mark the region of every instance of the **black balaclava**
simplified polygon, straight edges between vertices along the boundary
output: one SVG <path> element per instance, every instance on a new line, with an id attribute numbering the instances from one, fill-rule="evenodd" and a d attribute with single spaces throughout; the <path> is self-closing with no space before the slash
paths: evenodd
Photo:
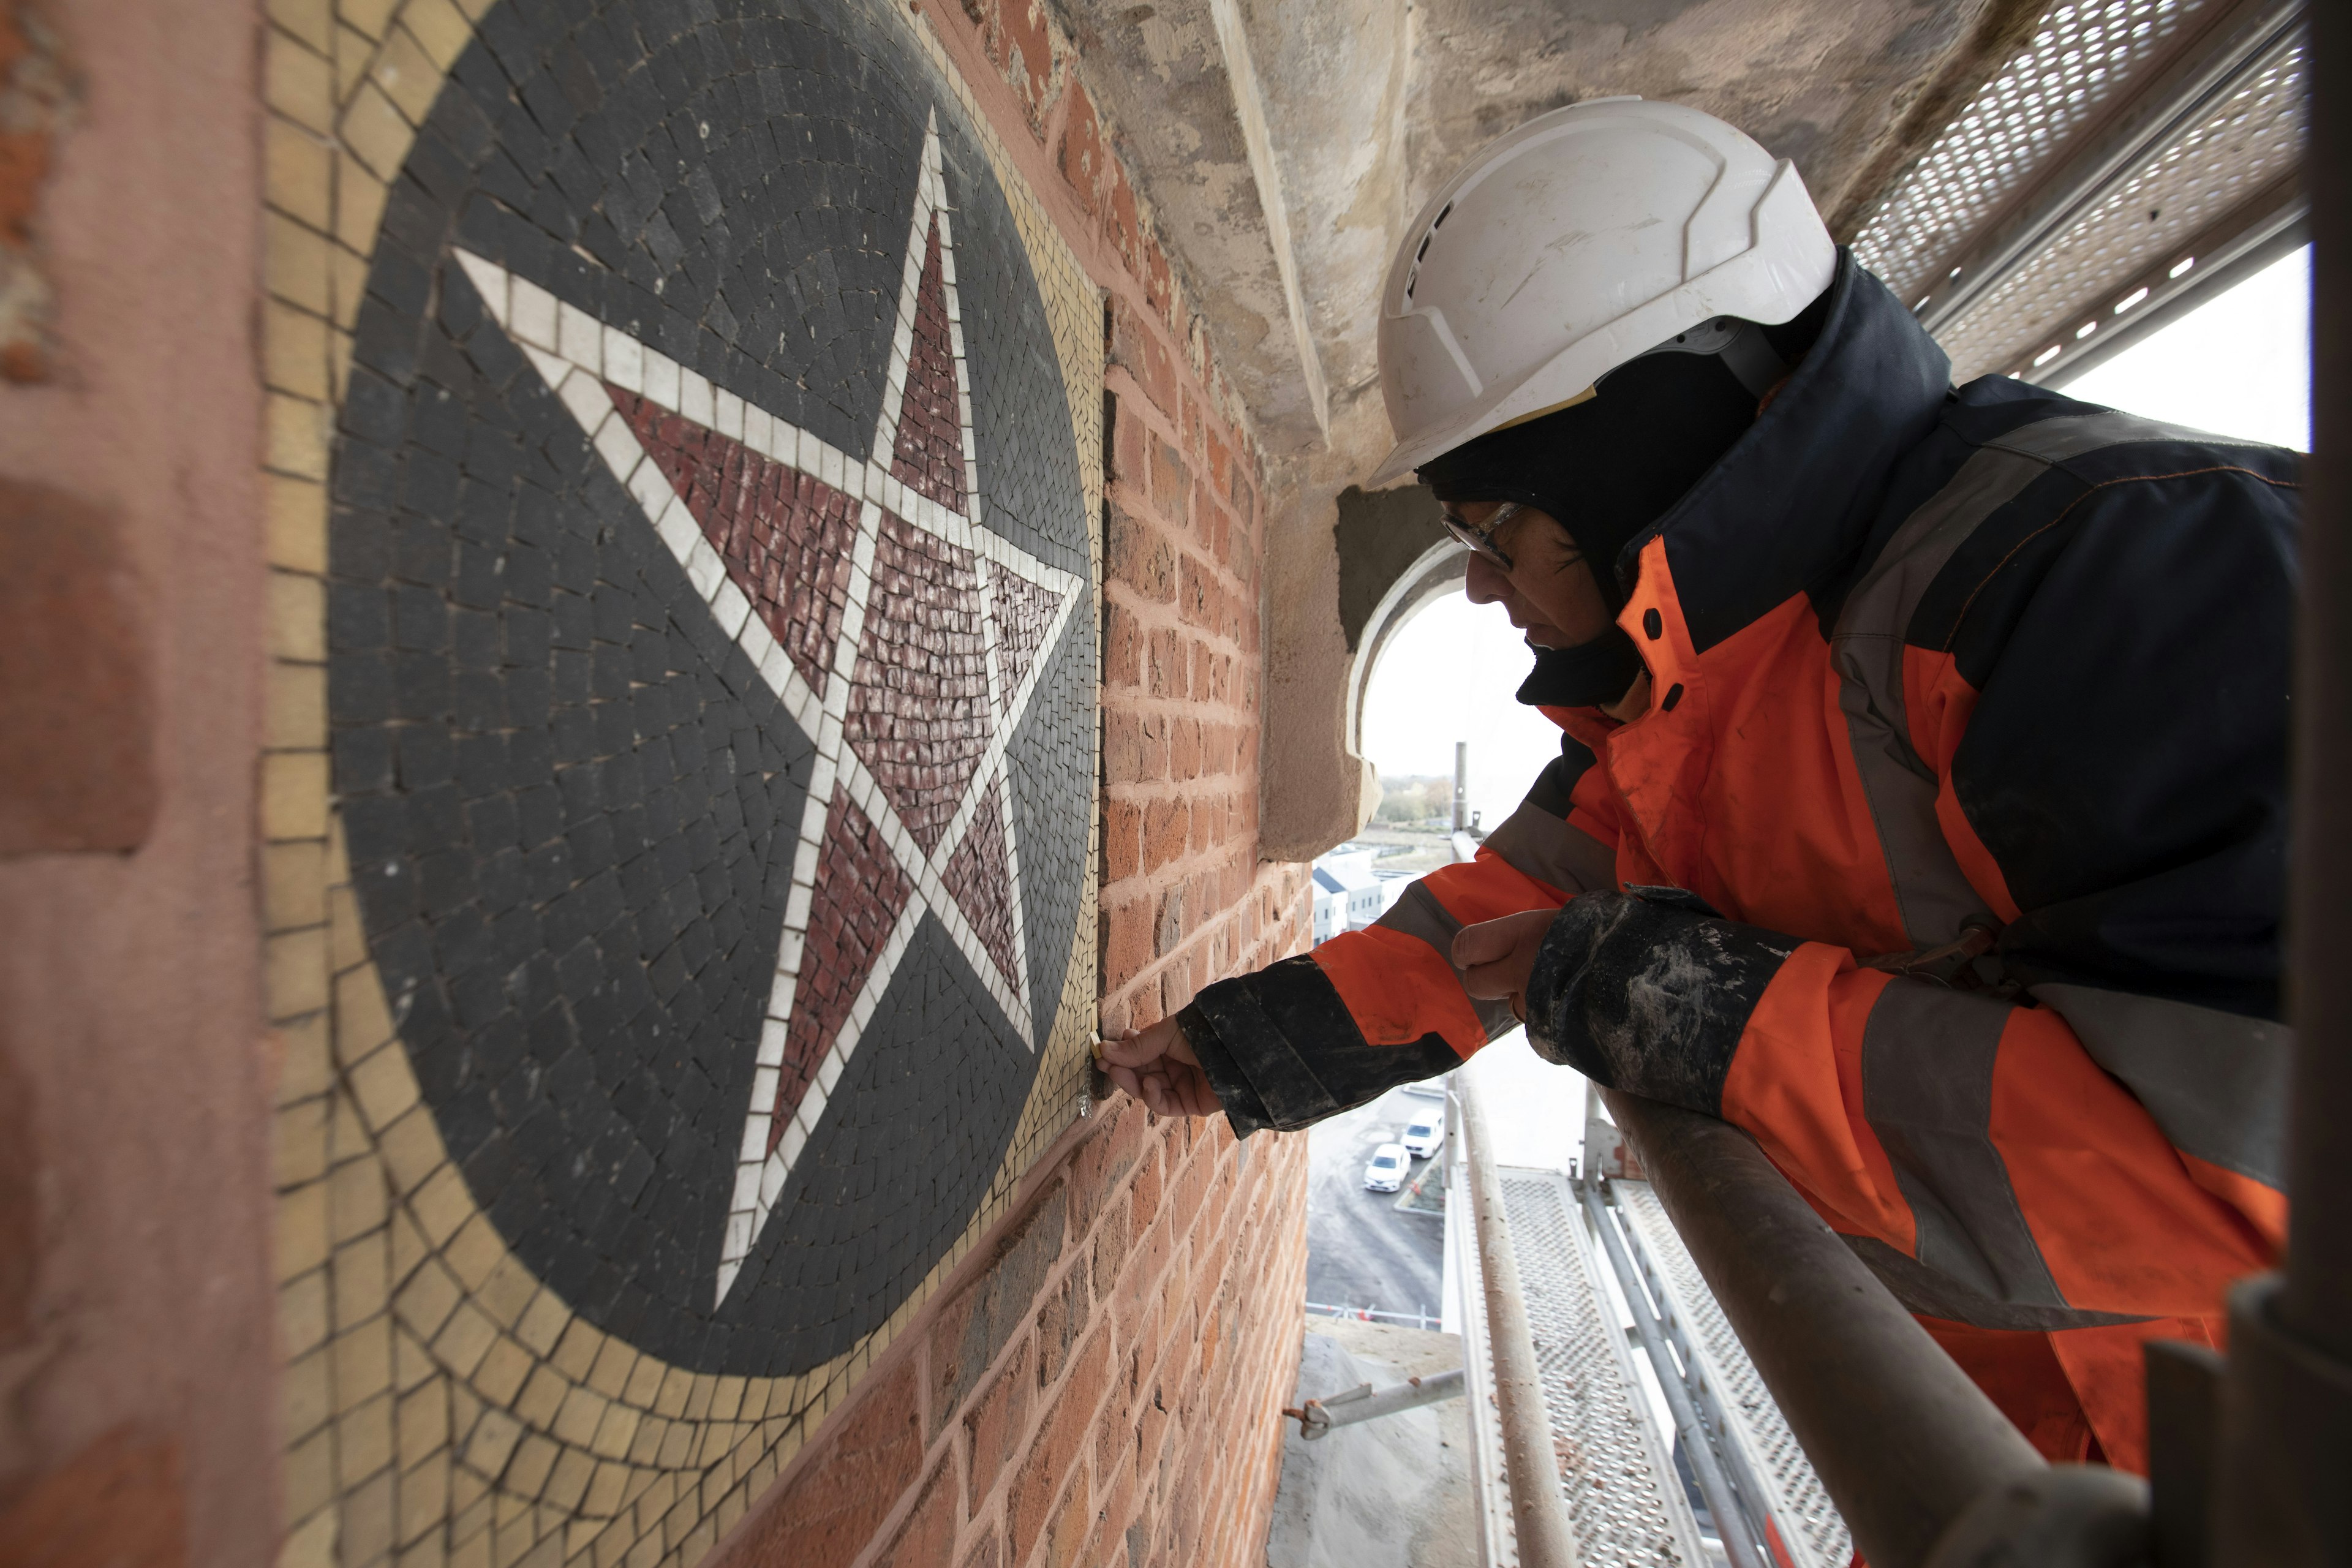
<path id="1" fill-rule="evenodd" d="M 1636 563 L 1625 548 L 1699 481 L 1756 419 L 1759 396 L 1716 353 L 1655 353 L 1631 361 L 1604 376 L 1589 400 L 1525 424 L 1491 432 L 1422 465 L 1417 474 L 1441 501 L 1517 501 L 1542 510 L 1561 523 L 1588 561 L 1612 613 L 1622 609 Z M 1606 704 L 1621 699 L 1644 668 L 1637 650 L 1621 628 L 1612 626 L 1598 639 L 1569 648 L 1538 650 L 1536 667 L 1517 694 L 1524 703 L 1573 707 Z M 1791 363 L 1809 347 L 1825 313 L 1827 293 L 1795 320 L 1763 331 L 1779 358 Z"/>

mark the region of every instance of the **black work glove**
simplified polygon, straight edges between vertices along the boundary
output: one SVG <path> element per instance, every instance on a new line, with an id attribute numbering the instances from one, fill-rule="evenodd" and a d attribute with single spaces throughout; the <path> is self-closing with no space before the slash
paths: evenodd
<path id="1" fill-rule="evenodd" d="M 1723 1084 L 1750 1015 L 1780 965 L 1799 943 L 1797 939 L 1721 919 L 1694 895 L 1672 888 L 1585 893 L 1567 903 L 1555 917 L 1537 958 L 1527 993 L 1528 1037 L 1538 1054 L 1606 1086 L 1719 1116 Z"/>

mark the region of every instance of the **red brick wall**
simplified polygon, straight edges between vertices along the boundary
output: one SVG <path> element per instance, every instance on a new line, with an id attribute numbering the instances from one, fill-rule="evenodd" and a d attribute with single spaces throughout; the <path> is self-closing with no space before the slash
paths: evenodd
<path id="1" fill-rule="evenodd" d="M 1029 1565 L 1228 1565 L 1261 1563 L 1267 1513 L 1278 1475 L 1282 1405 L 1296 1374 L 1304 1263 L 1304 1139 L 1264 1136 L 1240 1146 L 1221 1122 L 1165 1121 L 1119 1100 L 1062 1143 L 996 1237 L 942 1294 L 928 1322 L 900 1342 L 715 1557 L 723 1567 L 1025 1568 Z"/>
<path id="2" fill-rule="evenodd" d="M 1197 987 L 1228 973 L 1256 967 L 1303 946 L 1308 921 L 1303 868 L 1261 864 L 1257 846 L 1259 719 L 1263 683 L 1259 566 L 1264 544 L 1258 468 L 1244 434 L 1220 418 L 1163 318 L 1114 295 L 1109 310 L 1110 361 L 1106 376 L 1111 430 L 1104 582 L 1103 877 L 1099 910 L 1104 1029 L 1147 1025 L 1187 1005 Z"/>
<path id="3" fill-rule="evenodd" d="M 1066 1134 L 1039 1163 L 1011 1215 L 818 1433 L 713 1558 L 729 1568 L 1020 1568 L 1067 1564 L 1243 1565 L 1259 1563 L 1281 1451 L 1279 1410 L 1295 1379 L 1304 1278 L 1305 1140 L 1267 1134 L 1239 1146 L 1223 1122 L 1167 1122 L 1116 1100 Z M 1304 868 L 1261 864 L 1257 853 L 1258 727 L 1262 690 L 1263 463 L 1103 121 L 1080 80 L 1085 68 L 1038 0 L 920 0 L 919 8 L 1105 298 L 1107 423 L 1100 968 L 1106 1030 L 1155 1022 L 1211 980 L 1302 949 L 1308 934 Z"/>

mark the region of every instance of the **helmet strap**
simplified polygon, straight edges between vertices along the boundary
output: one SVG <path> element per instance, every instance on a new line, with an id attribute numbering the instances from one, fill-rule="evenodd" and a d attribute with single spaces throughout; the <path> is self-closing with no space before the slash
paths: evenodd
<path id="1" fill-rule="evenodd" d="M 1759 403 L 1790 373 L 1790 367 L 1773 348 L 1761 327 L 1752 322 L 1742 322 L 1741 329 L 1717 355 L 1740 383 Z"/>
<path id="2" fill-rule="evenodd" d="M 1790 366 L 1775 349 L 1760 324 L 1731 317 L 1718 317 L 1688 330 L 1637 356 L 1627 363 L 1657 355 L 1678 353 L 1717 357 L 1749 394 L 1759 402 L 1790 374 Z"/>

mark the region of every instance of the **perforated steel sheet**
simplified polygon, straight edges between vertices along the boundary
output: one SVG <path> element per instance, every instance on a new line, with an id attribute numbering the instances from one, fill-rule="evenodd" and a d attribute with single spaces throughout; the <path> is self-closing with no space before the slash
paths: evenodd
<path id="1" fill-rule="evenodd" d="M 2066 146 L 2070 139 L 2147 72 L 2161 66 L 2168 46 L 2185 25 L 2210 10 L 2215 0 L 2079 0 L 2053 6 L 2027 47 L 1975 97 L 1880 207 L 1853 242 L 1855 256 L 1907 302 L 1937 281 L 1939 264 L 1994 216 Z"/>
<path id="2" fill-rule="evenodd" d="M 1853 1552 L 1851 1535 L 1648 1183 L 1619 1179 L 1608 1184 L 1657 1276 L 1661 1277 L 1737 1440 L 1741 1444 L 1780 1530 L 1782 1542 L 1796 1568 L 1846 1568 Z"/>
<path id="3" fill-rule="evenodd" d="M 2021 370 L 2111 323 L 2116 313 L 2105 296 L 2151 266 L 2168 261 L 2203 231 L 2294 172 L 2300 155 L 2307 90 L 2305 45 L 2296 37 L 2270 51 L 2228 94 L 2177 133 L 2082 216 L 1937 331 L 1959 381 L 1988 373 Z"/>
<path id="4" fill-rule="evenodd" d="M 1698 1568 L 1708 1561 L 1665 1447 L 1653 1425 L 1587 1231 L 1564 1178 L 1556 1173 L 1506 1168 L 1500 1173 L 1515 1254 L 1559 1457 L 1572 1532 L 1585 1568 L 1648 1564 Z"/>

